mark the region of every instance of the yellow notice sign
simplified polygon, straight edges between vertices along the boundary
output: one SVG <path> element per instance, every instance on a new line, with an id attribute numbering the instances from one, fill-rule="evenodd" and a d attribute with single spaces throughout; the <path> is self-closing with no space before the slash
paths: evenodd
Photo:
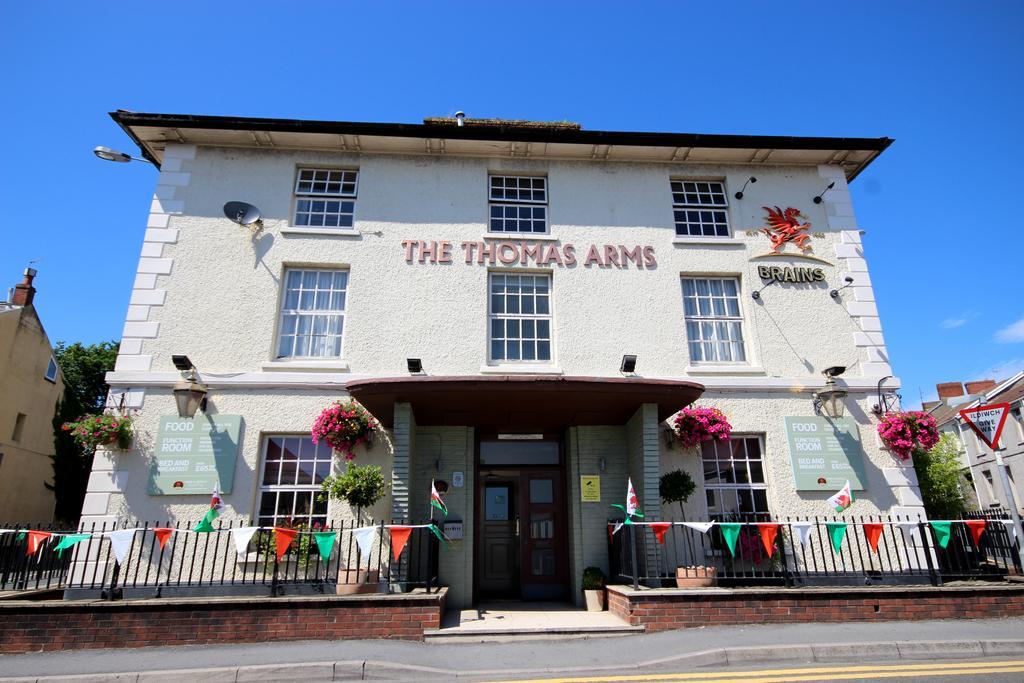
<path id="1" fill-rule="evenodd" d="M 587 476 L 581 476 L 581 502 L 601 502 L 600 485 L 600 476 Z"/>

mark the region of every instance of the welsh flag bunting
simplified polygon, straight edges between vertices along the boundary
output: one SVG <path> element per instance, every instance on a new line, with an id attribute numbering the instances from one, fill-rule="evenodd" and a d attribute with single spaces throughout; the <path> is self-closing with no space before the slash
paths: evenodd
<path id="1" fill-rule="evenodd" d="M 835 553 L 839 554 L 847 531 L 847 524 L 844 522 L 824 522 Z"/>
<path id="2" fill-rule="evenodd" d="M 951 522 L 947 521 L 932 521 L 930 524 L 938 544 L 942 549 L 946 549 L 948 545 L 951 533 Z"/>
<path id="3" fill-rule="evenodd" d="M 159 548 L 163 551 L 171 535 L 175 530 L 172 528 L 153 528 L 152 530 L 159 543 Z"/>
<path id="4" fill-rule="evenodd" d="M 878 553 L 878 544 L 884 525 L 879 523 L 864 523 L 863 525 L 864 533 L 869 545 L 874 552 Z"/>
<path id="5" fill-rule="evenodd" d="M 80 542 L 91 538 L 92 534 L 88 533 L 81 533 L 77 534 L 70 534 L 62 536 L 58 544 L 54 548 L 58 555 L 60 557 L 65 549 L 73 547 L 76 544 Z"/>
<path id="6" fill-rule="evenodd" d="M 412 526 L 389 526 L 391 548 L 393 560 L 397 563 L 410 537 L 412 530 Z"/>
<path id="7" fill-rule="evenodd" d="M 218 517 L 224 506 L 219 491 L 219 485 L 215 485 L 213 491 L 211 499 L 210 507 L 200 522 L 193 531 L 198 532 L 213 532 L 214 528 L 211 522 Z"/>
<path id="8" fill-rule="evenodd" d="M 763 544 L 769 557 L 773 556 L 776 549 L 775 542 L 779 528 L 779 524 L 769 523 L 758 523 L 757 525 L 761 538 Z"/>
<path id="9" fill-rule="evenodd" d="M 718 525 L 721 529 L 722 536 L 732 556 L 735 557 L 735 547 L 737 542 L 741 527 L 740 523 L 719 523 Z"/>
<path id="10" fill-rule="evenodd" d="M 336 535 L 335 531 L 320 531 L 313 534 L 320 556 L 323 562 L 329 562 L 330 557 L 335 543 Z"/>
<path id="11" fill-rule="evenodd" d="M 986 528 L 986 520 L 964 520 L 964 524 L 968 527 L 975 545 L 980 549 L 980 539 Z"/>
<path id="12" fill-rule="evenodd" d="M 850 482 L 847 480 L 844 486 L 835 494 L 827 499 L 828 504 L 835 509 L 836 512 L 841 512 L 850 507 L 854 499 L 852 491 L 850 486 Z"/>
<path id="13" fill-rule="evenodd" d="M 634 517 L 640 518 L 644 517 L 639 508 L 638 501 L 635 491 L 630 478 L 628 480 L 626 501 L 626 505 L 612 504 L 611 506 L 623 511 L 625 514 L 625 519 L 624 524 L 632 524 Z"/>
<path id="14" fill-rule="evenodd" d="M 298 533 L 296 529 L 290 529 L 274 527 L 276 554 L 277 561 L 280 562 Z"/>
<path id="15" fill-rule="evenodd" d="M 432 479 L 431 488 L 431 505 L 439 510 L 447 517 L 448 513 L 448 510 L 436 488 L 434 481 Z"/>
<path id="16" fill-rule="evenodd" d="M 27 533 L 28 543 L 26 555 L 33 555 L 39 550 L 52 535 L 50 532 L 28 530 Z"/>
<path id="17" fill-rule="evenodd" d="M 665 522 L 653 522 L 649 524 L 659 544 L 665 544 L 665 537 L 666 533 L 671 526 L 671 523 Z"/>

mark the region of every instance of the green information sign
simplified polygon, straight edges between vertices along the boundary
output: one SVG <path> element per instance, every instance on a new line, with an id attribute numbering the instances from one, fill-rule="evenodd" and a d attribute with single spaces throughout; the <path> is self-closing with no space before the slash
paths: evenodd
<path id="1" fill-rule="evenodd" d="M 813 417 L 785 417 L 787 438 L 797 491 L 827 491 L 833 493 L 839 490 L 848 479 L 853 490 L 864 490 L 865 473 L 858 426 L 852 418 Z"/>
<path id="2" fill-rule="evenodd" d="M 238 415 L 200 415 L 190 419 L 183 419 L 176 416 L 161 416 L 150 474 L 149 493 L 155 495 L 180 494 L 209 494 L 217 484 L 221 493 L 229 493 L 232 489 L 242 418 Z"/>

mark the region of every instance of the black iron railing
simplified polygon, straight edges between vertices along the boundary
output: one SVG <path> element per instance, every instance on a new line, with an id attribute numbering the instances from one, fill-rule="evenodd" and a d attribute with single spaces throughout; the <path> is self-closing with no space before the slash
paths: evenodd
<path id="1" fill-rule="evenodd" d="M 255 525 L 245 521 L 213 522 L 213 532 L 194 532 L 195 522 L 158 523 L 146 521 L 96 525 L 88 523 L 73 531 L 52 526 L 0 524 L 0 528 L 17 530 L 0 535 L 0 591 L 63 590 L 66 598 L 166 597 L 188 595 L 272 595 L 318 593 L 403 592 L 420 587 L 430 592 L 438 587 L 439 541 L 429 528 L 399 519 L 391 524 L 413 526 L 399 557 L 394 559 L 389 524 L 375 524 L 367 552 L 362 551 L 353 530 L 367 526 L 350 522 L 314 529 L 298 529 L 288 549 L 278 558 L 274 529 L 264 526 L 254 532 L 242 552 L 238 552 L 233 531 Z M 119 563 L 108 533 L 130 529 L 128 550 Z M 86 533 L 89 537 L 58 554 L 55 550 L 63 534 Z M 48 531 L 55 535 L 41 540 L 35 553 L 29 553 L 29 530 Z M 334 534 L 334 542 L 329 554 L 321 552 L 314 536 L 315 532 Z M 171 529 L 157 534 L 154 529 Z"/>
<path id="2" fill-rule="evenodd" d="M 955 580 L 1001 580 L 1009 574 L 1021 575 L 1018 544 L 999 513 L 975 513 L 963 519 L 986 519 L 985 529 L 977 546 L 966 524 L 953 522 L 947 545 L 942 548 L 936 531 L 929 522 L 889 516 L 793 517 L 770 519 L 765 516 L 742 516 L 721 522 L 741 524 L 732 553 L 728 548 L 722 523 L 713 524 L 706 532 L 676 522 L 663 531 L 663 542 L 658 541 L 655 527 L 645 524 L 625 525 L 609 537 L 609 565 L 612 582 L 656 587 L 676 585 L 677 568 L 683 568 L 679 575 L 695 578 L 713 578 L 719 586 L 768 586 L 863 585 L 928 583 L 936 585 Z M 778 525 L 769 554 L 758 524 Z M 845 530 L 838 546 L 832 537 L 845 522 Z M 874 548 L 869 540 L 870 525 L 878 534 Z M 611 520 L 608 527 L 613 531 L 617 522 Z"/>

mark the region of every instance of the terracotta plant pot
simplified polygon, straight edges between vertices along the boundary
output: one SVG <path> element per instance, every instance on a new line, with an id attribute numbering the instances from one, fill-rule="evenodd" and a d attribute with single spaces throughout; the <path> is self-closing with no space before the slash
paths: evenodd
<path id="1" fill-rule="evenodd" d="M 697 566 L 695 567 L 678 567 L 676 573 L 676 584 L 678 588 L 691 588 L 708 587 L 716 585 L 717 581 L 717 567 Z"/>
<path id="2" fill-rule="evenodd" d="M 336 594 L 343 595 L 374 593 L 386 591 L 387 585 L 379 583 L 379 570 L 353 569 L 340 569 L 336 590 Z"/>
<path id="3" fill-rule="evenodd" d="M 604 611 L 606 594 L 604 589 L 599 590 L 584 590 L 585 601 L 587 609 L 587 611 Z"/>

